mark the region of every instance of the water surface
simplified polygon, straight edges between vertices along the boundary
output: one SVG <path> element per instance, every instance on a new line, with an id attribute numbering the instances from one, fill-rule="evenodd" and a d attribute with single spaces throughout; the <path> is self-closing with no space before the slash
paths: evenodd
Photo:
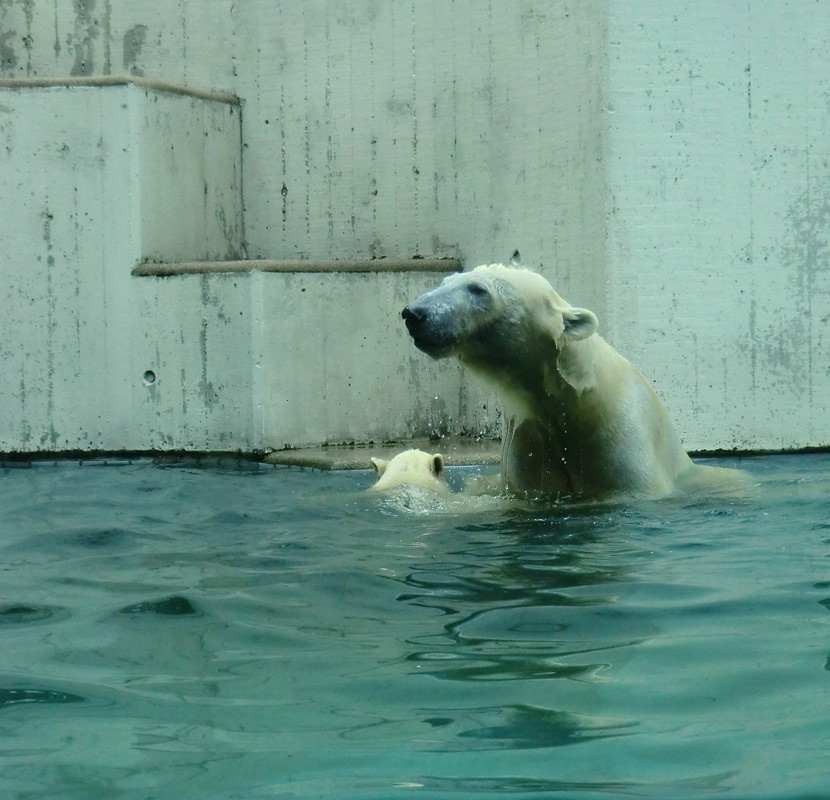
<path id="1" fill-rule="evenodd" d="M 115 465 L 44 464 L 0 470 L 0 779 L 3 798 L 227 800 L 254 798 L 540 798 L 544 797 L 753 798 L 828 797 L 830 780 L 830 456 L 749 458 L 741 463 L 760 486 L 759 501 L 575 506 L 490 502 L 471 509 L 432 506 L 366 495 L 370 472 L 324 473 L 232 462 L 190 462 L 172 468 L 145 461 Z"/>

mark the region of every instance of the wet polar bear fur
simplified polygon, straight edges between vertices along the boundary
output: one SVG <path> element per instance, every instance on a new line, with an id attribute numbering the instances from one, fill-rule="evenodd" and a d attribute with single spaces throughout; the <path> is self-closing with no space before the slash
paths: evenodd
<path id="1" fill-rule="evenodd" d="M 543 277 L 526 269 L 494 264 L 450 276 L 406 307 L 401 314 L 417 348 L 436 359 L 453 356 L 500 390 L 505 400 L 505 429 L 502 456 L 502 489 L 508 492 L 597 498 L 622 493 L 660 497 L 677 492 L 739 492 L 745 481 L 739 471 L 693 464 L 673 428 L 663 404 L 640 371 L 597 334 L 598 320 L 591 311 L 568 304 Z"/>
<path id="2" fill-rule="evenodd" d="M 431 454 L 415 449 L 409 449 L 398 454 L 388 461 L 372 456 L 371 461 L 378 474 L 378 480 L 369 491 L 383 491 L 402 486 L 413 486 L 443 494 L 449 493 L 444 474 L 444 460 L 441 454 Z"/>

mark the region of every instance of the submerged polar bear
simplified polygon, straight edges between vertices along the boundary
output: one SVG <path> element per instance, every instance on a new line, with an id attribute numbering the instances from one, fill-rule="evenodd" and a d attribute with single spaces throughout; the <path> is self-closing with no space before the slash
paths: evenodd
<path id="1" fill-rule="evenodd" d="M 658 397 L 641 373 L 597 334 L 597 318 L 591 311 L 569 305 L 541 275 L 523 269 L 494 264 L 447 277 L 439 287 L 420 296 L 401 313 L 416 346 L 434 359 L 453 356 L 498 387 L 505 397 L 506 426 L 502 456 L 502 489 L 513 492 L 599 497 L 617 493 L 631 493 L 660 496 L 689 491 L 740 491 L 745 482 L 740 471 L 692 464 Z"/>

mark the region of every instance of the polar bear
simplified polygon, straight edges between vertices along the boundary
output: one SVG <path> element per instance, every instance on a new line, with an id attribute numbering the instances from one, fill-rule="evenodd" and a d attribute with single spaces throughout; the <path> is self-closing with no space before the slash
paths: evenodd
<path id="1" fill-rule="evenodd" d="M 378 474 L 378 480 L 369 491 L 383 491 L 404 485 L 428 489 L 439 494 L 447 494 L 449 490 L 444 474 L 444 459 L 440 453 L 430 454 L 417 449 L 409 449 L 398 454 L 388 461 L 372 456 L 371 461 Z"/>
<path id="2" fill-rule="evenodd" d="M 686 491 L 740 491 L 744 479 L 739 471 L 693 464 L 673 428 L 663 404 L 640 371 L 597 334 L 598 320 L 591 311 L 568 304 L 540 274 L 518 267 L 493 264 L 449 276 L 437 288 L 420 296 L 401 312 L 416 347 L 435 359 L 452 356 L 496 386 L 504 396 L 506 425 L 502 451 L 502 490 L 515 493 L 598 498 L 621 493 L 658 497 Z"/>

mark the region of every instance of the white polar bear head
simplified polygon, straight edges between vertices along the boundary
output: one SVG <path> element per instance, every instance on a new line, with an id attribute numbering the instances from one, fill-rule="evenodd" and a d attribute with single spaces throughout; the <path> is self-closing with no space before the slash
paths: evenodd
<path id="1" fill-rule="evenodd" d="M 388 461 L 374 457 L 370 459 L 380 478 L 369 490 L 378 491 L 391 489 L 403 485 L 419 487 L 443 494 L 449 491 L 444 475 L 444 460 L 441 454 L 431 454 L 415 449 L 409 449 L 398 454 Z"/>
<path id="2" fill-rule="evenodd" d="M 524 370 L 531 364 L 551 364 L 568 345 L 585 339 L 596 332 L 598 323 L 595 315 L 589 310 L 570 306 L 542 276 L 525 269 L 492 264 L 447 277 L 437 288 L 422 295 L 403 310 L 402 316 L 416 346 L 435 359 L 455 356 L 472 369 L 490 376 L 498 375 L 500 384 L 510 380 L 511 372 Z M 525 384 L 529 376 L 523 374 L 520 382 Z"/>

